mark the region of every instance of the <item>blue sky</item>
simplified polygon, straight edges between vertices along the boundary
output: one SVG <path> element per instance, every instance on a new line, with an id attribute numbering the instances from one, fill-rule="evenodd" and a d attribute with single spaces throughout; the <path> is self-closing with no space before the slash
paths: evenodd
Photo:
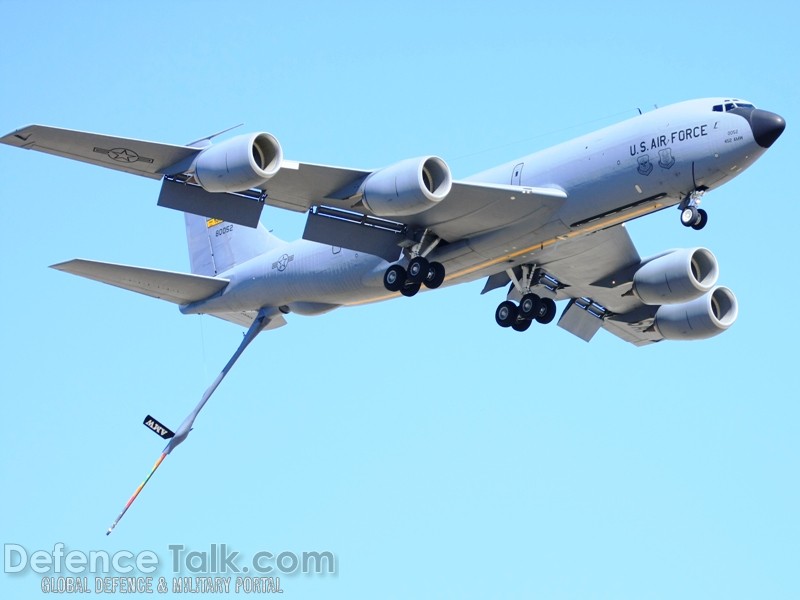
<path id="1" fill-rule="evenodd" d="M 518 334 L 495 326 L 492 313 L 502 293 L 480 296 L 481 282 L 312 318 L 294 317 L 286 328 L 262 335 L 244 355 L 199 418 L 189 441 L 169 457 L 112 536 L 103 533 L 164 447 L 140 422 L 148 412 L 168 424 L 178 425 L 240 342 L 242 329 L 209 317 L 181 316 L 175 306 L 49 270 L 48 265 L 77 257 L 187 271 L 182 215 L 156 207 L 158 183 L 51 157 L 0 146 L 0 250 L 4 259 L 1 353 L 3 415 L 0 538 L 34 551 L 62 542 L 71 550 L 155 551 L 169 578 L 170 543 L 201 551 L 221 542 L 249 557 L 260 551 L 332 551 L 338 559 L 336 575 L 294 575 L 281 578 L 287 597 L 797 598 L 800 543 L 795 306 L 800 294 L 794 248 L 800 211 L 795 200 L 798 108 L 796 9 L 782 2 L 568 3 L 294 2 L 0 2 L 3 30 L 0 40 L 0 130 L 38 123 L 183 144 L 244 121 L 246 131 L 268 130 L 280 139 L 288 159 L 373 168 L 421 154 L 438 154 L 459 178 L 654 107 L 690 98 L 722 95 L 746 98 L 787 118 L 787 132 L 754 167 L 704 199 L 711 221 L 701 233 L 681 228 L 676 211 L 666 211 L 628 225 L 643 256 L 674 247 L 708 246 L 721 262 L 721 282 L 735 291 L 741 306 L 737 324 L 714 340 L 636 349 L 601 331 L 589 345 L 553 325 Z M 0 576 L 2 597 L 38 597 L 41 577 L 32 573 Z M 268 208 L 261 219 L 282 238 L 299 237 L 304 217 Z"/>

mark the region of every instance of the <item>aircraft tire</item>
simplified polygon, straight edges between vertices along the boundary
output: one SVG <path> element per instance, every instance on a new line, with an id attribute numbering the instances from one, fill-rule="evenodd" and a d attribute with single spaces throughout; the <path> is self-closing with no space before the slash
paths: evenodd
<path id="1" fill-rule="evenodd" d="M 540 313 L 541 299 L 537 294 L 531 293 L 527 293 L 521 298 L 519 306 L 519 317 L 529 320 L 534 319 L 539 311 Z"/>
<path id="2" fill-rule="evenodd" d="M 504 301 L 498 305 L 495 314 L 495 318 L 498 325 L 505 328 L 512 326 L 516 322 L 518 314 L 518 308 L 512 301 Z"/>
<path id="3" fill-rule="evenodd" d="M 412 259 L 409 263 L 407 270 L 407 282 L 414 283 L 421 283 L 427 276 L 429 268 L 429 262 L 423 257 L 419 256 Z"/>
<path id="4" fill-rule="evenodd" d="M 696 222 L 690 226 L 695 230 L 700 230 L 704 228 L 708 221 L 708 216 L 707 212 L 703 209 L 697 209 L 698 216 Z"/>
<path id="5" fill-rule="evenodd" d="M 693 206 L 689 206 L 682 210 L 681 215 L 681 223 L 686 227 L 691 227 L 697 222 L 698 216 L 698 210 Z"/>
<path id="6" fill-rule="evenodd" d="M 549 298 L 544 298 L 541 300 L 542 310 L 535 318 L 536 321 L 541 324 L 548 324 L 553 321 L 557 311 L 555 302 Z"/>
<path id="7" fill-rule="evenodd" d="M 428 271 L 424 280 L 423 283 L 428 289 L 435 289 L 441 286 L 444 281 L 446 273 L 443 265 L 438 262 L 431 262 L 429 265 Z"/>
<path id="8" fill-rule="evenodd" d="M 406 297 L 412 297 L 418 293 L 421 287 L 421 283 L 407 283 L 400 291 L 401 294 Z"/>
<path id="9" fill-rule="evenodd" d="M 406 283 L 407 277 L 406 271 L 401 265 L 392 265 L 385 271 L 383 279 L 384 287 L 389 291 L 393 292 L 400 291 Z"/>
<path id="10" fill-rule="evenodd" d="M 532 322 L 530 319 L 522 319 L 518 318 L 511 326 L 512 329 L 519 332 L 523 332 L 527 330 L 531 326 Z"/>

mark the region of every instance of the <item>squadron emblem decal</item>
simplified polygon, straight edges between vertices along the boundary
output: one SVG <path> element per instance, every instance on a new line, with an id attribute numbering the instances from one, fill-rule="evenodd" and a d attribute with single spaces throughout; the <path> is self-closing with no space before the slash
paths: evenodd
<path id="1" fill-rule="evenodd" d="M 650 161 L 650 157 L 646 154 L 637 158 L 638 167 L 637 168 L 638 172 L 642 175 L 647 176 L 653 171 L 653 165 Z"/>

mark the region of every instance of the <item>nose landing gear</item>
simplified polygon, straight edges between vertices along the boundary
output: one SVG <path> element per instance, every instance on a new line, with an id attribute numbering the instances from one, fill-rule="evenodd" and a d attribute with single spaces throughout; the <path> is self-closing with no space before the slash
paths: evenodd
<path id="1" fill-rule="evenodd" d="M 696 230 L 700 230 L 704 228 L 708 221 L 708 215 L 705 210 L 698 208 L 703 194 L 705 190 L 695 190 L 688 195 L 681 203 L 678 208 L 681 210 L 680 220 L 682 225 Z"/>

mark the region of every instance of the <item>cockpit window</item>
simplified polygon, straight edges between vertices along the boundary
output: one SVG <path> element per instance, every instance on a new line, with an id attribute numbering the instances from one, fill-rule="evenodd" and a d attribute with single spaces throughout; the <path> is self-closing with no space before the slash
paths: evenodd
<path id="1" fill-rule="evenodd" d="M 718 104 L 713 106 L 712 110 L 716 112 L 727 112 L 731 111 L 736 108 L 748 108 L 753 109 L 756 107 L 751 103 L 736 99 L 726 99 L 722 104 Z"/>

